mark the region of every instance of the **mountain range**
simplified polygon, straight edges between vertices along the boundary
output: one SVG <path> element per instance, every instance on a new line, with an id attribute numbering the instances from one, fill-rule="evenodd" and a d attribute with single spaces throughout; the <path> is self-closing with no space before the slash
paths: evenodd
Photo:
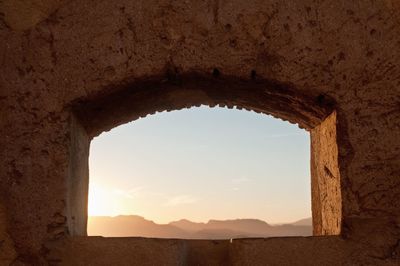
<path id="1" fill-rule="evenodd" d="M 88 220 L 88 235 L 99 235 L 107 237 L 136 237 L 169 238 L 194 239 L 224 239 L 237 238 L 260 237 L 295 236 L 308 236 L 312 235 L 312 225 L 311 218 L 306 218 L 290 224 L 271 225 L 264 221 L 256 219 L 215 220 L 210 220 L 206 223 L 200 223 L 194 222 L 184 219 L 166 224 L 158 224 L 152 221 L 136 215 L 128 215 L 126 216 L 117 216 L 113 217 L 103 216 L 91 216 Z"/>

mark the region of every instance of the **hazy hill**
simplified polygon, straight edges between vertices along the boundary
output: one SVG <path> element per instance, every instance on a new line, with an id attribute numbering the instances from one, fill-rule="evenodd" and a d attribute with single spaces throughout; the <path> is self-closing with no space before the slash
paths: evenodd
<path id="1" fill-rule="evenodd" d="M 100 235 L 110 237 L 142 236 L 143 237 L 174 238 L 203 239 L 224 239 L 246 237 L 292 236 L 307 236 L 312 234 L 311 218 L 298 221 L 292 224 L 276 225 L 270 225 L 264 221 L 255 219 L 217 220 L 211 220 L 206 223 L 196 223 L 185 219 L 172 222 L 168 224 L 158 224 L 139 216 L 132 215 L 128 216 L 119 216 L 113 217 L 99 216 L 89 217 L 88 226 L 88 235 Z"/>
<path id="2" fill-rule="evenodd" d="M 186 232 L 183 230 L 172 225 L 166 224 L 157 224 L 152 221 L 147 220 L 140 216 L 133 215 L 131 216 L 119 216 L 113 217 L 101 216 L 89 217 L 88 224 L 88 234 L 91 235 L 113 236 L 117 237 L 134 236 L 152 237 L 169 238 L 175 238 L 178 236 L 186 237 Z"/>
<path id="3" fill-rule="evenodd" d="M 293 223 L 292 224 L 292 225 L 305 226 L 311 226 L 312 224 L 312 218 L 310 217 L 311 218 L 307 218 L 299 220 Z"/>
<path id="4" fill-rule="evenodd" d="M 170 222 L 169 224 L 182 229 L 190 232 L 202 230 L 206 225 L 206 223 L 199 223 L 193 222 L 189 220 L 185 219 L 180 219 L 182 220 Z"/>
<path id="5" fill-rule="evenodd" d="M 255 219 L 237 219 L 233 220 L 211 220 L 207 223 L 206 228 L 209 229 L 217 229 L 221 230 L 225 229 L 253 234 L 259 234 L 264 232 L 265 233 L 270 231 L 272 226 L 267 223 L 264 221 L 259 220 Z"/>

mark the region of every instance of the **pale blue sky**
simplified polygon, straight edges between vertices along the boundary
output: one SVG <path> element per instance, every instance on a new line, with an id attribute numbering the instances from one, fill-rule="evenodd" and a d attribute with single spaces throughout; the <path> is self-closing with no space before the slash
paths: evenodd
<path id="1" fill-rule="evenodd" d="M 184 218 L 199 222 L 211 219 L 257 218 L 273 223 L 290 222 L 311 216 L 309 133 L 297 126 L 266 115 L 242 110 L 219 108 L 200 107 L 176 111 L 157 113 L 118 127 L 93 139 L 90 151 L 90 174 L 89 215 L 103 215 L 136 214 L 157 222 L 163 223 Z"/>

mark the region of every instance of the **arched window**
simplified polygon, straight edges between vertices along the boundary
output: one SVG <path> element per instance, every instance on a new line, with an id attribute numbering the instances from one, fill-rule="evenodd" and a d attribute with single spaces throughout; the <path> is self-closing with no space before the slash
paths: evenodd
<path id="1" fill-rule="evenodd" d="M 204 105 L 212 107 L 216 106 L 250 110 L 271 115 L 280 119 L 289 121 L 310 132 L 311 140 L 311 182 L 313 235 L 334 235 L 340 233 L 341 223 L 341 202 L 340 179 L 338 164 L 338 152 L 336 140 L 336 114 L 333 108 L 334 104 L 324 95 L 313 97 L 297 94 L 290 86 L 259 80 L 251 80 L 247 81 L 228 77 L 224 78 L 212 76 L 210 78 L 189 75 L 180 77 L 179 80 L 155 81 L 151 80 L 116 88 L 108 93 L 90 97 L 86 101 L 78 102 L 72 107 L 75 115 L 71 123 L 71 154 L 69 178 L 68 222 L 69 230 L 72 235 L 86 235 L 87 217 L 88 182 L 89 178 L 88 163 L 90 141 L 101 133 L 123 124 L 157 112 L 177 110 Z"/>

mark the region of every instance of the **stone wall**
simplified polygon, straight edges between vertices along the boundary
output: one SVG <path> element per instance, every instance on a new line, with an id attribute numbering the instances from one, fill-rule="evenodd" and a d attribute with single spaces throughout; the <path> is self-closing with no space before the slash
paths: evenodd
<path id="1" fill-rule="evenodd" d="M 8 233 L 7 228 L 7 222 L 6 211 L 3 205 L 1 203 L 0 206 L 0 265 L 8 265 L 10 264 L 16 259 L 17 255 L 16 250 L 15 252 L 14 244 Z"/>
<path id="2" fill-rule="evenodd" d="M 62 265 L 134 265 L 202 265 L 206 266 L 219 265 L 277 265 L 373 265 L 382 265 L 393 266 L 398 265 L 398 258 L 384 259 L 377 253 L 373 256 L 369 256 L 365 249 L 371 249 L 371 246 L 353 241 L 330 236 L 332 237 L 295 237 L 260 239 L 211 240 L 189 240 L 129 238 L 76 237 L 66 240 L 57 247 L 53 248 L 47 259 L 52 263 L 58 263 Z"/>
<path id="3" fill-rule="evenodd" d="M 340 181 L 340 173 L 338 163 L 338 149 L 336 135 L 337 128 L 336 126 L 337 120 L 335 111 L 328 117 L 311 131 L 311 162 L 312 194 L 313 235 L 337 235 L 341 233 L 342 213 L 342 203 Z"/>
<path id="4" fill-rule="evenodd" d="M 92 137 L 115 126 L 158 111 L 184 108 L 201 104 L 232 106 L 268 113 L 314 132 L 333 110 L 336 116 L 337 171 L 327 167 L 332 176 L 339 178 L 340 188 L 340 203 L 331 203 L 328 193 L 338 190 L 319 190 L 319 200 L 324 199 L 330 204 L 313 203 L 326 213 L 341 213 L 341 223 L 336 223 L 321 212 L 321 226 L 336 226 L 334 230 L 321 230 L 327 234 L 340 232 L 340 239 L 347 244 L 337 246 L 342 250 L 359 245 L 360 249 L 351 256 L 361 262 L 384 264 L 398 260 L 400 232 L 400 73 L 399 59 L 400 27 L 400 5 L 392 0 L 358 1 L 229 0 L 179 1 L 156 0 L 138 1 L 117 1 L 97 0 L 79 1 L 5 0 L 0 3 L 0 165 L 0 191 L 7 214 L 7 230 L 17 253 L 17 262 L 38 265 L 49 263 L 53 248 L 66 242 L 65 252 L 80 246 L 71 235 L 84 234 L 84 200 L 85 180 L 80 179 L 87 169 L 74 166 L 76 159 L 76 136 Z M 255 246 L 246 242 L 250 251 L 260 258 L 268 245 Z M 297 245 L 286 239 L 269 242 L 279 244 L 283 250 L 292 250 Z M 318 238 L 310 238 L 307 243 L 322 250 L 312 255 L 318 257 L 319 252 L 331 252 L 332 248 L 318 246 Z M 321 164 L 317 171 L 323 173 L 319 182 L 326 185 L 328 172 Z M 244 257 L 230 256 L 235 261 L 250 261 L 244 254 L 231 249 Z M 51 262 L 63 264 L 64 256 L 52 257 Z M 327 159 L 335 152 L 332 146 L 327 146 Z M 70 125 L 75 116 L 78 122 L 76 127 Z M 79 127 L 83 130 L 79 135 L 72 129 Z M 321 157 L 313 162 L 327 161 Z M 333 144 L 322 139 L 319 143 Z M 333 260 L 327 259 L 325 264 L 331 264 Z"/>

